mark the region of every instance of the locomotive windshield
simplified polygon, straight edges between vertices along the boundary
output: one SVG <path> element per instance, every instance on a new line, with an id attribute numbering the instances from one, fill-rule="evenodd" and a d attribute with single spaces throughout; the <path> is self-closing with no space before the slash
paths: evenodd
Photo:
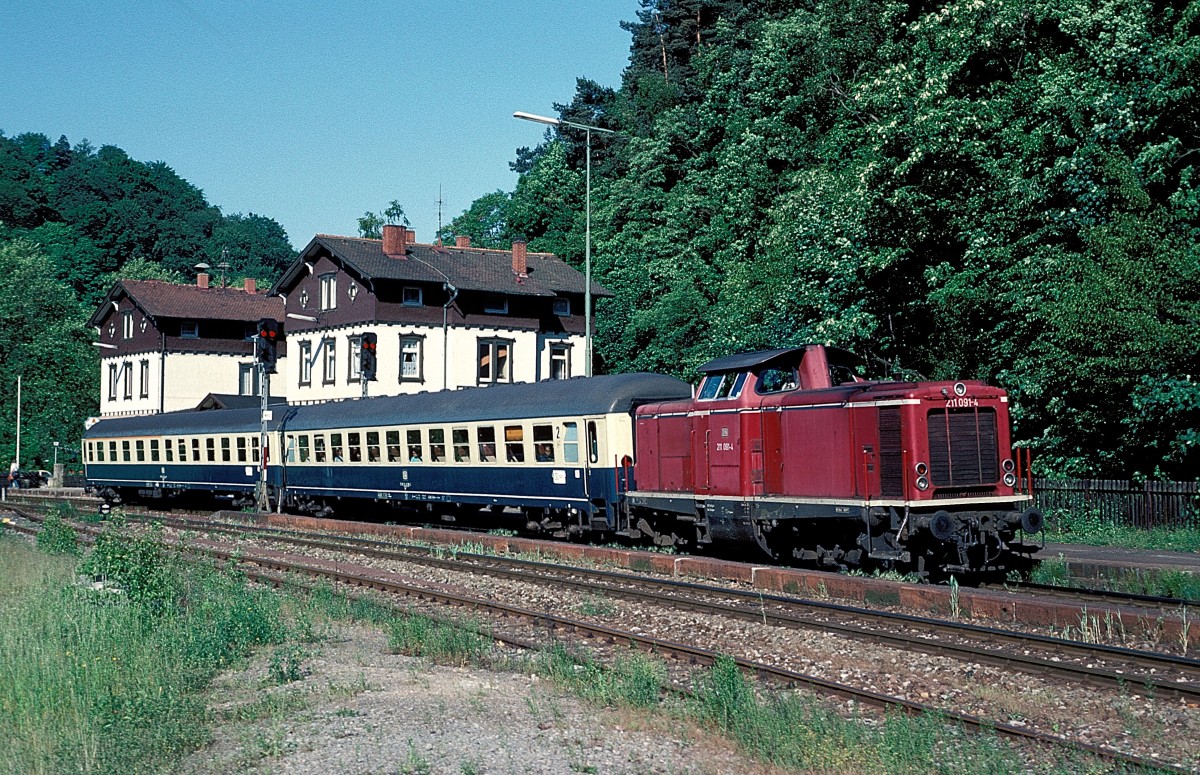
<path id="1" fill-rule="evenodd" d="M 705 378 L 698 396 L 698 400 L 711 400 L 734 399 L 740 395 L 747 376 L 746 372 L 732 372 L 723 374 L 713 374 Z"/>

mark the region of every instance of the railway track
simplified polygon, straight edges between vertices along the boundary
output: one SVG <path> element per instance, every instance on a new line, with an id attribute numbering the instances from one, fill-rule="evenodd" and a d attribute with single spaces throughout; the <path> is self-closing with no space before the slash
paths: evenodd
<path id="1" fill-rule="evenodd" d="M 1124 649 L 1115 649 L 962 624 L 703 585 L 460 552 L 450 559 L 427 547 L 398 546 L 368 539 L 304 535 L 289 531 L 170 518 L 158 520 L 175 529 L 210 531 L 309 548 L 480 573 L 534 583 L 567 586 L 596 593 L 734 618 L 759 620 L 779 627 L 821 629 L 889 645 L 995 664 L 1039 674 L 1048 673 L 1109 688 L 1144 689 L 1147 695 L 1169 695 L 1193 701 L 1200 699 L 1200 661 Z M 187 548 L 222 560 L 253 564 L 273 573 L 298 574 L 478 611 L 600 641 L 627 643 L 689 662 L 711 665 L 718 653 L 701 647 L 647 636 L 641 633 L 412 584 L 366 568 L 354 570 L 278 553 L 189 544 Z M 911 714 L 936 713 L 969 729 L 991 729 L 1009 738 L 1076 748 L 1120 765 L 1186 771 L 1154 760 L 1015 725 L 990 720 L 807 675 L 761 661 L 734 658 L 741 669 L 792 686 L 805 686 L 820 693 Z M 1021 644 L 1075 650 L 1079 659 L 1124 661 L 1121 670 L 1140 669 L 1144 674 L 1123 673 L 1050 662 L 963 643 L 927 641 L 930 634 L 951 632 Z M 852 617 L 911 628 L 907 635 L 834 620 L 838 617 Z M 281 583 L 279 578 L 265 572 L 253 574 L 269 583 Z M 527 639 L 514 638 L 511 645 L 529 647 Z M 1161 678 L 1162 671 L 1172 671 L 1175 681 Z"/>

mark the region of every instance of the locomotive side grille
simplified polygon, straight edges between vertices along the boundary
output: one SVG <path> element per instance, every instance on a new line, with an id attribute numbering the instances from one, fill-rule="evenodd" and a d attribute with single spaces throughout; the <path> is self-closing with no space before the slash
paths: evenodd
<path id="1" fill-rule="evenodd" d="M 901 445 L 900 407 L 884 407 L 879 410 L 879 469 L 881 496 L 903 496 L 903 463 Z"/>
<path id="2" fill-rule="evenodd" d="M 994 483 L 999 479 L 996 416 L 993 408 L 966 408 L 962 409 L 932 409 L 928 417 L 928 436 L 930 455 L 930 479 L 934 486 L 965 486 Z"/>

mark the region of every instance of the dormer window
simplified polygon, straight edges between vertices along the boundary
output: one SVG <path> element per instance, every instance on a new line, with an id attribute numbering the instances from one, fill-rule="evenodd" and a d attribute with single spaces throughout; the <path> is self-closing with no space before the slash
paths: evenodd
<path id="1" fill-rule="evenodd" d="M 183 338 L 198 338 L 198 323 L 195 321 L 182 321 L 180 336 Z"/>
<path id="2" fill-rule="evenodd" d="M 507 314 L 508 310 L 508 297 L 492 294 L 485 296 L 483 302 L 485 313 L 494 314 Z"/>
<path id="3" fill-rule="evenodd" d="M 558 297 L 553 300 L 553 314 L 561 317 L 570 316 L 571 310 L 570 300 L 568 298 Z"/>
<path id="4" fill-rule="evenodd" d="M 402 304 L 405 306 L 423 306 L 423 296 L 422 289 L 418 287 L 407 286 L 402 289 Z"/>

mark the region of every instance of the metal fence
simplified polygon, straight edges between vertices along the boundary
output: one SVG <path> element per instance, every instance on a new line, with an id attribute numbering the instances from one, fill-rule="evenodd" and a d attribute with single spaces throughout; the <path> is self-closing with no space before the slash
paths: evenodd
<path id="1" fill-rule="evenodd" d="M 1139 483 L 1128 480 L 1035 479 L 1033 488 L 1036 506 L 1045 511 L 1065 510 L 1074 513 L 1086 513 L 1109 523 L 1144 528 L 1185 528 L 1200 529 L 1200 485 L 1196 482 L 1150 481 Z"/>

